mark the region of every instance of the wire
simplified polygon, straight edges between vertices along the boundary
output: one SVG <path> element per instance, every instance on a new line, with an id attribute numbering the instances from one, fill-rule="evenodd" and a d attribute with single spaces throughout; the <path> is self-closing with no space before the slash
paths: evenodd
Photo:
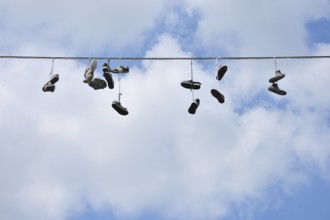
<path id="1" fill-rule="evenodd" d="M 319 59 L 330 58 L 330 55 L 320 56 L 276 56 L 278 57 L 263 56 L 257 57 L 259 56 L 253 56 L 231 57 L 79 57 L 71 56 L 73 57 L 65 56 L 60 56 L 56 57 L 48 56 L 14 56 L 16 55 L 11 56 L 3 55 L 5 56 L 0 56 L 0 59 L 46 59 L 69 60 L 88 60 L 92 59 L 97 60 L 218 60 L 216 59 L 223 60 L 254 60 L 285 59 Z"/>

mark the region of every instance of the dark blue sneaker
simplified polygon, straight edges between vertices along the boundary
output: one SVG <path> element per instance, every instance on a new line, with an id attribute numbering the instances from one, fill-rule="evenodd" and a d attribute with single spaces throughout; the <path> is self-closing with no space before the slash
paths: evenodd
<path id="1" fill-rule="evenodd" d="M 200 101 L 197 97 L 197 99 L 195 99 L 194 103 L 193 101 L 188 110 L 188 112 L 191 114 L 195 114 L 198 107 L 200 103 Z"/>

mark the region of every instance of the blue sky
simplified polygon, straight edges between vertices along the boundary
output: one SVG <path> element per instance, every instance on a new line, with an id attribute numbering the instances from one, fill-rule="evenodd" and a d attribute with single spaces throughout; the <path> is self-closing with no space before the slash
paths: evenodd
<path id="1" fill-rule="evenodd" d="M 202 101 L 194 116 L 186 112 L 191 102 L 191 93 L 180 86 L 180 82 L 190 78 L 190 61 L 139 61 L 111 60 L 111 66 L 130 65 L 130 73 L 121 79 L 122 105 L 128 108 L 129 116 L 122 117 L 111 108 L 112 101 L 118 98 L 118 77 L 114 74 L 115 88 L 95 91 L 83 82 L 83 74 L 89 63 L 85 60 L 55 60 L 54 72 L 61 76 L 54 93 L 45 93 L 40 89 L 49 79 L 52 60 L 0 59 L 0 71 L 2 75 L 0 82 L 0 219 L 8 220 L 33 219 L 65 220 L 134 219 L 214 219 L 218 220 L 263 219 L 329 219 L 330 185 L 330 101 L 328 97 L 330 78 L 328 71 L 330 64 L 327 59 L 277 60 L 277 68 L 287 75 L 278 84 L 289 94 L 280 97 L 268 91 L 270 77 L 274 75 L 274 60 L 219 60 L 218 64 L 228 65 L 228 71 L 217 87 L 215 76 L 217 69 L 215 60 L 195 61 L 193 65 L 194 79 L 203 83 L 194 96 Z M 323 0 L 308 1 L 232 0 L 121 1 L 97 0 L 92 3 L 87 1 L 0 1 L 0 55 L 115 57 L 290 56 L 330 55 L 330 2 Z M 225 96 L 225 104 L 219 104 L 209 92 L 213 88 L 218 88 Z M 102 77 L 102 64 L 107 60 L 99 60 L 95 76 Z"/>

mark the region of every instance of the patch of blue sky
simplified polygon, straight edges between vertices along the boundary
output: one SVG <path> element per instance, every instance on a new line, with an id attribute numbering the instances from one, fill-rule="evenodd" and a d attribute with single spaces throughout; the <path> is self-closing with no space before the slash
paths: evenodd
<path id="1" fill-rule="evenodd" d="M 322 18 L 318 20 L 314 20 L 307 23 L 306 26 L 308 33 L 308 42 L 310 46 L 311 46 L 316 43 L 330 43 L 330 30 L 329 28 L 330 24 L 330 20 L 323 18 Z"/>
<path id="2" fill-rule="evenodd" d="M 279 100 L 274 99 L 275 94 L 270 94 L 270 92 L 265 87 L 265 91 L 261 91 L 249 99 L 244 102 L 241 103 L 235 110 L 235 111 L 238 115 L 242 115 L 251 109 L 259 107 L 263 107 L 263 108 L 272 110 L 277 109 L 285 110 L 289 107 L 289 103 L 287 99 L 283 98 Z"/>
<path id="3" fill-rule="evenodd" d="M 84 211 L 76 213 L 72 213 L 67 219 L 68 220 L 101 220 L 105 219 L 110 220 L 114 220 L 118 219 L 114 212 L 111 208 L 100 210 L 95 210 L 91 207 L 87 205 Z"/>
<path id="4" fill-rule="evenodd" d="M 105 208 L 101 210 L 95 210 L 90 207 L 91 206 L 86 206 L 86 208 L 83 212 L 75 213 L 68 217 L 67 220 L 105 220 L 103 219 L 112 220 L 130 219 L 139 220 L 161 220 L 166 219 L 159 212 L 152 210 L 145 210 L 140 214 L 137 216 L 123 216 L 115 213 L 117 212 L 111 208 Z"/>
<path id="5" fill-rule="evenodd" d="M 260 203 L 245 205 L 233 205 L 230 214 L 223 219 L 226 220 L 239 220 L 243 219 L 264 220 L 264 219 L 271 220 L 276 220 L 280 219 L 285 220 L 293 219 L 306 220 L 315 219 L 322 220 L 326 220 L 330 219 L 330 210 L 328 204 L 330 192 L 329 182 L 319 178 L 318 176 L 313 176 L 310 183 L 295 189 L 289 194 L 284 192 L 278 185 L 274 185 L 272 188 L 268 189 L 266 195 Z"/>
<path id="6" fill-rule="evenodd" d="M 151 48 L 157 41 L 158 37 L 164 34 L 168 34 L 177 40 L 182 47 L 182 50 L 192 52 L 195 54 L 200 50 L 203 52 L 202 48 L 198 48 L 198 45 L 193 45 L 194 35 L 197 29 L 198 22 L 200 18 L 200 14 L 196 11 L 188 12 L 183 8 L 178 5 L 174 5 L 173 7 L 169 8 L 165 14 L 159 18 L 156 22 L 155 28 L 144 33 L 147 36 L 145 44 L 146 48 Z"/>

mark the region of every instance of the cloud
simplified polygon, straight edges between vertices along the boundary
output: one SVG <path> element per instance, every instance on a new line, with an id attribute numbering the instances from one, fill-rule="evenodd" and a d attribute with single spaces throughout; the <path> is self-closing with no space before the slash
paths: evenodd
<path id="1" fill-rule="evenodd" d="M 201 19 L 198 24 L 198 28 L 196 32 L 196 37 L 203 46 L 211 50 L 218 49 L 222 49 L 231 55 L 237 55 L 237 51 L 241 56 L 253 55 L 260 56 L 264 55 L 268 56 L 303 54 L 307 54 L 305 23 L 310 20 L 317 19 L 321 17 L 328 17 L 329 6 L 328 2 L 322 0 L 318 1 L 301 3 L 301 1 L 253 1 L 246 2 L 238 1 L 216 1 L 210 0 L 206 1 L 192 0 L 187 0 L 186 3 L 189 7 L 199 11 L 201 15 Z"/>

